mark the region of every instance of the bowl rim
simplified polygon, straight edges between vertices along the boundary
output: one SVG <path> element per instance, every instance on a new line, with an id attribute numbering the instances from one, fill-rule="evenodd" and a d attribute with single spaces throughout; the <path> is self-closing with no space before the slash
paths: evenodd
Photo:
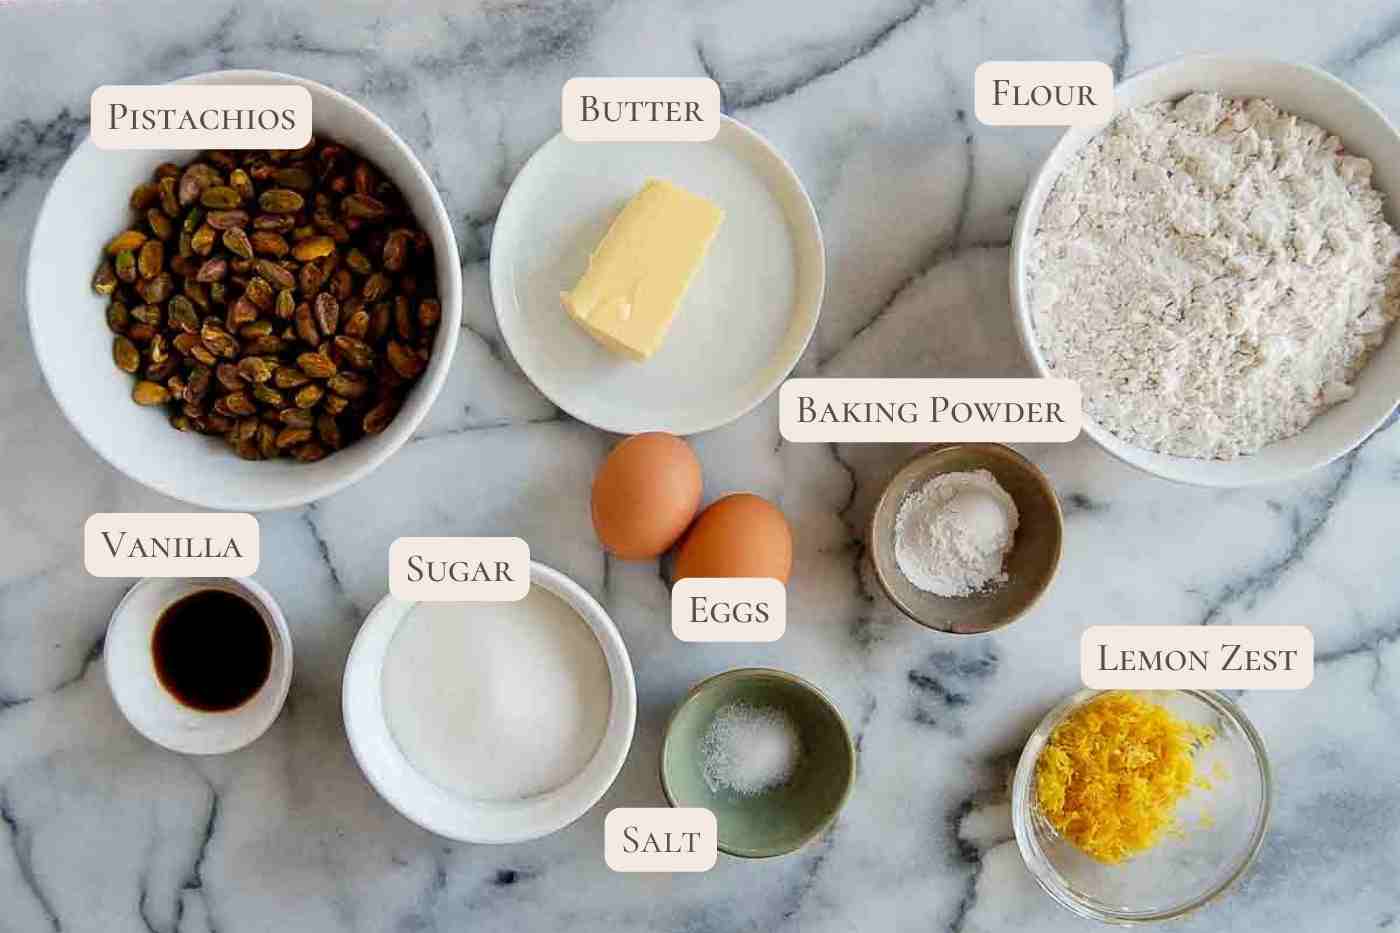
<path id="1" fill-rule="evenodd" d="M 390 624 L 395 631 L 417 603 L 399 600 L 387 592 L 366 616 L 347 655 L 341 689 L 342 725 L 356 763 L 362 775 L 382 800 L 406 820 L 445 839 L 476 844 L 508 844 L 534 840 L 560 831 L 588 813 L 611 788 L 628 759 L 635 736 L 638 703 L 634 668 L 619 629 L 599 602 L 577 582 L 553 567 L 531 560 L 531 587 L 538 585 L 567 603 L 594 635 L 606 660 L 611 652 L 620 660 L 616 670 L 610 662 L 608 667 L 614 702 L 607 727 L 593 756 L 601 755 L 607 743 L 617 734 L 624 737 L 594 785 L 577 806 L 554 820 L 523 824 L 515 831 L 496 834 L 465 834 L 446 827 L 421 814 L 411 800 L 385 781 L 377 768 L 366 764 L 370 759 L 359 725 L 360 714 L 352 710 L 352 692 L 356 689 L 350 673 L 373 661 L 365 636 L 376 619 L 401 604 L 405 609 Z M 568 781 L 546 794 L 556 793 L 583 779 L 589 765 Z M 381 663 L 393 635 L 391 631 L 378 658 Z M 376 677 L 372 685 L 378 690 L 381 681 Z M 464 808 L 473 804 L 463 797 Z"/>
<path id="2" fill-rule="evenodd" d="M 1349 454 L 1365 442 L 1393 416 L 1400 399 L 1396 397 L 1387 411 L 1358 433 L 1348 436 L 1343 444 L 1308 462 L 1253 475 L 1187 476 L 1176 463 L 1233 463 L 1157 453 L 1122 440 L 1097 423 L 1087 412 L 1082 415 L 1082 430 L 1105 454 L 1143 473 L 1183 485 L 1213 488 L 1241 488 L 1294 481 L 1312 473 Z M 1025 355 L 1038 377 L 1047 378 L 1053 375 L 1042 354 L 1026 292 L 1025 271 L 1029 246 L 1035 231 L 1030 229 L 1031 213 L 1037 214 L 1064 168 L 1060 163 L 1065 152 L 1083 145 L 1103 131 L 1105 124 L 1076 146 L 1073 139 L 1079 127 L 1067 127 L 1028 180 L 1017 211 L 1011 240 L 1009 284 L 1014 324 Z M 1209 68 L 1213 66 L 1287 68 L 1329 87 L 1334 92 L 1348 98 L 1371 116 L 1400 144 L 1400 131 L 1375 103 L 1347 82 L 1324 69 L 1308 63 L 1257 56 L 1208 53 L 1178 56 L 1141 69 L 1115 83 L 1115 110 L 1110 120 L 1122 112 L 1121 95 L 1165 73 Z M 1161 469 L 1129 457 L 1124 448 L 1168 459 Z"/>
<path id="3" fill-rule="evenodd" d="M 1044 471 L 1018 451 L 1008 445 L 992 442 L 956 442 L 936 445 L 920 451 L 906 461 L 891 474 L 877 500 L 867 524 L 866 553 L 878 584 L 885 595 L 905 617 L 934 632 L 961 638 L 976 638 L 999 632 L 1028 615 L 1040 602 L 1048 591 L 1057 575 L 1063 552 L 1064 526 L 1063 510 L 1056 490 Z M 905 474 L 916 470 L 920 463 L 952 449 L 961 449 L 979 451 L 993 450 L 1006 455 L 1029 475 L 1046 495 L 1053 508 L 1055 535 L 1054 549 L 1048 572 L 1031 597 L 1022 607 L 995 626 L 979 631 L 953 631 L 937 626 L 922 618 L 901 600 L 889 584 L 882 569 L 874 557 L 878 518 L 899 506 L 893 499 L 893 488 Z"/>
<path id="4" fill-rule="evenodd" d="M 272 702 L 251 728 L 238 732 L 232 731 L 230 716 L 244 710 L 257 693 L 242 705 L 229 710 L 205 713 L 202 721 L 209 723 L 202 745 L 167 735 L 154 733 L 138 722 L 128 707 L 128 694 L 117 682 L 127 676 L 108 663 L 104 663 L 104 677 L 116 706 L 132 729 L 156 745 L 180 754 L 201 756 L 225 754 L 247 747 L 263 736 L 279 719 L 289 694 L 295 664 L 294 645 L 289 625 L 277 601 L 268 590 L 251 577 L 144 577 L 131 584 L 113 609 L 105 631 L 104 642 L 110 645 L 117 627 L 134 624 L 128 608 L 145 590 L 168 584 L 176 592 L 165 608 L 186 597 L 206 589 L 233 592 L 257 604 L 275 642 L 282 650 L 285 659 L 279 671 L 269 673 L 268 681 L 257 691 L 272 690 Z"/>
<path id="5" fill-rule="evenodd" d="M 663 429 L 681 438 L 698 435 L 736 422 L 763 404 L 798 367 L 817 330 L 825 301 L 827 270 L 826 246 L 818 212 L 809 192 L 791 163 L 768 138 L 749 125 L 726 113 L 720 113 L 721 131 L 735 132 L 760 148 L 781 170 L 797 195 L 801 219 L 813 242 L 811 281 L 813 286 L 810 307 L 794 305 L 794 313 L 806 316 L 805 333 L 770 379 L 741 408 L 724 417 L 704 419 L 687 425 L 637 430 L 637 426 L 587 417 L 575 411 L 576 405 L 569 398 L 562 398 L 531 381 L 532 386 L 562 411 L 581 422 L 610 433 L 628 435 Z M 501 316 L 500 309 L 508 304 L 504 298 L 509 292 L 502 251 L 495 249 L 497 234 L 507 226 L 500 221 L 512 217 L 524 195 L 515 182 L 526 175 L 537 160 L 542 164 L 547 151 L 567 138 L 562 129 L 538 146 L 516 172 L 497 212 L 488 267 L 488 284 L 497 325 L 513 360 L 516 346 L 524 340 L 515 315 Z M 797 237 L 794 230 L 794 250 Z"/>
<path id="6" fill-rule="evenodd" d="M 1070 694 L 1050 710 L 1035 727 L 1022 749 L 1014 774 L 1010 804 L 1015 838 L 1023 861 L 1041 888 L 1063 907 L 1080 917 L 1121 926 L 1141 926 L 1182 917 L 1216 901 L 1230 890 L 1247 873 L 1259 855 L 1270 824 L 1274 792 L 1272 769 L 1264 739 L 1238 704 L 1219 691 L 1194 689 L 1126 689 L 1100 690 L 1085 688 Z M 1115 911 L 1076 895 L 1040 851 L 1029 823 L 1033 817 L 1032 780 L 1039 755 L 1052 730 L 1073 710 L 1099 695 L 1122 692 L 1142 694 L 1171 693 L 1188 695 L 1208 706 L 1235 726 L 1245 737 L 1257 767 L 1261 786 L 1261 805 L 1245 855 L 1226 877 L 1199 895 L 1179 905 L 1156 912 Z"/>
<path id="7" fill-rule="evenodd" d="M 346 94 L 314 80 L 282 72 L 259 69 L 219 69 L 185 76 L 165 83 L 184 84 L 276 83 L 303 86 L 313 95 L 313 128 L 316 95 L 324 95 L 362 116 L 402 156 L 409 171 L 425 188 L 431 208 L 431 218 L 424 218 L 424 230 L 433 241 L 434 249 L 445 249 L 454 261 L 446 263 L 447 277 L 438 281 L 442 310 L 440 329 L 447 331 L 441 351 L 436 353 L 413 391 L 421 400 L 404 406 L 385 431 L 387 442 L 381 450 L 336 480 L 315 480 L 309 473 L 306 491 L 273 497 L 250 495 L 245 492 L 190 494 L 177 491 L 166 481 L 148 479 L 129 467 L 128 458 L 116 448 L 98 441 L 76 416 L 70 390 L 59 386 L 53 378 L 38 339 L 38 302 L 33 292 L 35 277 L 30 271 L 36 263 L 33 238 L 45 225 L 77 154 L 93 144 L 90 133 L 75 145 L 46 191 L 31 229 L 23 292 L 31 346 L 46 387 L 66 420 L 92 450 L 111 467 L 140 484 L 174 500 L 201 507 L 220 510 L 260 512 L 294 508 L 326 498 L 362 480 L 380 466 L 409 440 L 436 401 L 453 363 L 461 322 L 463 297 L 460 257 L 453 226 L 435 182 L 411 148 L 382 118 Z"/>
<path id="8" fill-rule="evenodd" d="M 792 845 L 749 849 L 725 843 L 717 834 L 717 849 L 727 855 L 750 860 L 759 860 L 784 856 L 800 850 L 829 829 L 841 813 L 853 792 L 858 770 L 858 749 L 843 715 L 829 696 L 813 683 L 793 673 L 775 668 L 754 666 L 729 669 L 706 677 L 694 684 L 672 710 L 663 729 L 658 755 L 658 774 L 663 793 L 670 808 L 690 806 L 679 802 L 670 785 L 665 766 L 667 751 L 673 735 L 673 726 L 682 710 L 715 684 L 750 678 L 782 681 L 805 690 L 826 707 L 838 724 L 847 749 L 849 762 L 842 794 L 831 812 Z"/>

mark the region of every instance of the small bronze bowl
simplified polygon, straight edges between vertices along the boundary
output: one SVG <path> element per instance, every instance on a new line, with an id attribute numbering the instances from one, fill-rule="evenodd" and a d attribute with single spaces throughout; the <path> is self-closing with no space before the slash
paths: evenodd
<path id="1" fill-rule="evenodd" d="M 941 446 L 922 452 L 896 472 L 881 495 L 872 515 L 867 546 L 877 580 L 889 599 L 909 618 L 933 630 L 953 634 L 980 634 L 1000 629 L 1024 615 L 1047 589 L 1056 572 L 1062 547 L 1063 519 L 1056 492 L 1041 470 L 1014 450 L 1001 444 L 970 443 Z M 998 587 L 963 597 L 942 597 L 918 588 L 903 575 L 895 558 L 894 539 L 895 520 L 903 499 L 938 474 L 986 469 L 1016 502 L 1020 522 L 1005 567 L 1009 579 Z"/>

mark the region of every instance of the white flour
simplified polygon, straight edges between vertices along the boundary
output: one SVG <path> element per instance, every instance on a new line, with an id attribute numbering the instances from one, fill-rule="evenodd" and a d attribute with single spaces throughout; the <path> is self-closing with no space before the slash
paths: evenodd
<path id="1" fill-rule="evenodd" d="M 988 470 L 939 474 L 905 497 L 896 515 L 894 533 L 896 562 L 904 576 L 917 587 L 940 596 L 960 597 L 982 591 L 1007 580 L 1003 562 L 1012 545 L 1020 517 L 1014 501 Z"/>
<path id="2" fill-rule="evenodd" d="M 1400 312 L 1400 237 L 1381 218 L 1382 196 L 1370 186 L 1371 162 L 1346 153 L 1337 137 L 1262 100 L 1237 100 L 1196 92 L 1177 102 L 1159 102 L 1124 112 L 1064 169 L 1045 205 L 1030 252 L 1028 274 L 1030 305 L 1041 346 L 1055 375 L 1078 380 L 1087 414 L 1124 440 L 1149 449 L 1182 456 L 1229 459 L 1298 433 L 1321 411 L 1352 396 L 1351 382 Z"/>

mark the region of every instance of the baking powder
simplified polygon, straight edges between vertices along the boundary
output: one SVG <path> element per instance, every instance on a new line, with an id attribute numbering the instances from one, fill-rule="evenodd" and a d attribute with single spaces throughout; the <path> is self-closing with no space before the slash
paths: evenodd
<path id="1" fill-rule="evenodd" d="M 965 597 L 1007 581 L 1004 560 L 1012 545 L 1020 517 L 1014 501 L 987 469 L 937 475 L 903 499 L 896 516 L 894 532 L 896 561 L 903 575 L 917 587 L 938 596 Z"/>

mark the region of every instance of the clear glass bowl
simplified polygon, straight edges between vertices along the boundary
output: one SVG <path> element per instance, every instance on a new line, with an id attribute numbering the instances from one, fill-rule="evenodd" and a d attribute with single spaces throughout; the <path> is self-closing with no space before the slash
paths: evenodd
<path id="1" fill-rule="evenodd" d="M 1035 797 L 1035 766 L 1055 726 L 1102 691 L 1084 690 L 1069 697 L 1046 715 L 1027 742 L 1019 760 L 1012 787 L 1012 814 L 1016 839 L 1024 861 L 1042 888 L 1064 907 L 1083 917 L 1127 927 L 1180 917 L 1217 898 L 1244 874 L 1258 853 L 1268 825 L 1272 793 L 1271 775 L 1263 740 L 1236 705 L 1225 696 L 1211 691 L 1127 691 L 1162 706 L 1180 719 L 1214 729 L 1215 739 L 1196 752 L 1197 772 L 1211 781 L 1211 789 L 1195 789 L 1178 804 L 1177 817 L 1184 832 L 1167 836 L 1152 849 L 1116 865 L 1106 865 L 1089 858 L 1055 830 L 1040 812 Z"/>

